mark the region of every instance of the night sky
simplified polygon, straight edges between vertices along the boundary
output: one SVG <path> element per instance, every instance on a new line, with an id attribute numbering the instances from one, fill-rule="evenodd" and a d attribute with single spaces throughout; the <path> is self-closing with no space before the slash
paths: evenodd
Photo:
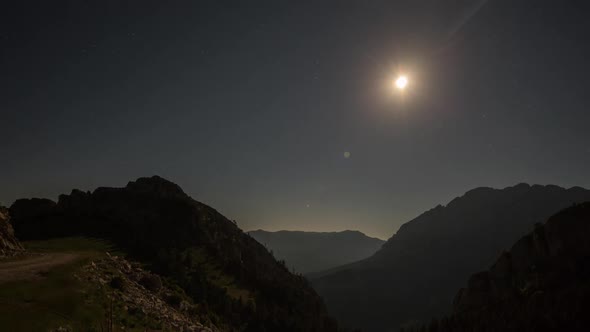
<path id="1" fill-rule="evenodd" d="M 389 238 L 401 224 L 439 203 L 443 204 L 477 186 L 504 187 L 522 182 L 590 187 L 590 11 L 585 1 L 448 0 L 396 1 L 271 1 L 121 1 L 21 2 L 19 9 L 3 3 L 0 12 L 0 200 L 5 206 L 22 197 L 48 197 L 54 199 L 74 188 L 90 191 L 99 186 L 121 186 L 138 177 L 159 174 L 181 185 L 193 198 L 213 206 L 245 229 L 330 231 L 356 229 L 381 238 Z M 410 84 L 402 94 L 391 83 L 400 72 L 409 76 Z"/>

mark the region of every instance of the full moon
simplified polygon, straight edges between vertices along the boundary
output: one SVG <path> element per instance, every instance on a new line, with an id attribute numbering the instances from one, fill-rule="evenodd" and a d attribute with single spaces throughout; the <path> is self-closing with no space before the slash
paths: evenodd
<path id="1" fill-rule="evenodd" d="M 404 75 L 400 75 L 395 81 L 395 85 L 398 89 L 403 90 L 407 87 L 408 83 L 408 78 Z"/>

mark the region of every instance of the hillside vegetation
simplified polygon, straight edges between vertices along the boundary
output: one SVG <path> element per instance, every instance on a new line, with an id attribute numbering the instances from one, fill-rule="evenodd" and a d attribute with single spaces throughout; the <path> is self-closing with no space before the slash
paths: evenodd
<path id="1" fill-rule="evenodd" d="M 328 315 L 321 299 L 302 276 L 291 274 L 287 267 L 277 262 L 267 249 L 242 231 L 232 222 L 210 207 L 192 199 L 177 185 L 159 177 L 139 178 L 123 188 L 99 188 L 88 194 L 74 189 L 70 195 L 61 195 L 57 203 L 43 199 L 18 200 L 10 208 L 17 237 L 27 240 L 79 235 L 96 237 L 109 240 L 134 258 L 145 264 L 151 271 L 169 279 L 177 285 L 198 305 L 201 313 L 205 312 L 212 323 L 220 329 L 247 331 L 337 331 L 336 324 Z"/>

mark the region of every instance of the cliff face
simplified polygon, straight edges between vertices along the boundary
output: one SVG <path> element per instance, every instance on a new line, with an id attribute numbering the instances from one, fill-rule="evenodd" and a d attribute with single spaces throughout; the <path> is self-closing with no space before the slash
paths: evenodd
<path id="1" fill-rule="evenodd" d="M 211 312 L 217 326 L 225 326 L 231 330 L 260 331 L 336 331 L 335 323 L 328 317 L 323 302 L 302 276 L 291 274 L 287 268 L 276 261 L 266 248 L 240 230 L 238 226 L 214 209 L 193 199 L 184 193 L 178 185 L 159 177 L 139 178 L 122 188 L 99 188 L 90 193 L 74 190 L 68 195 L 61 195 L 57 203 L 46 200 L 18 200 L 10 207 L 17 236 L 24 239 L 38 239 L 78 235 L 103 238 L 112 242 L 135 258 L 149 265 L 154 272 L 174 280 L 197 303 Z"/>
<path id="2" fill-rule="evenodd" d="M 0 206 L 0 256 L 11 256 L 24 250 L 22 246 L 15 236 L 14 231 L 10 222 L 10 217 L 8 209 Z"/>
<path id="3" fill-rule="evenodd" d="M 587 311 L 590 306 L 590 229 L 590 202 L 566 209 L 553 216 L 543 225 L 537 224 L 532 232 L 518 240 L 509 251 L 502 254 L 489 270 L 472 275 L 466 288 L 460 290 L 455 299 L 453 315 L 431 325 L 431 331 L 578 331 L 587 330 L 590 325 L 590 316 Z"/>

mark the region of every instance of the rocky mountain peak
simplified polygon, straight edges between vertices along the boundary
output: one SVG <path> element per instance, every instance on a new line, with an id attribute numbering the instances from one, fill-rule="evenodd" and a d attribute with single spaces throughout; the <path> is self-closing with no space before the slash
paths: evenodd
<path id="1" fill-rule="evenodd" d="M 143 177 L 136 180 L 128 183 L 125 189 L 135 192 L 140 193 L 157 195 L 158 197 L 169 198 L 188 198 L 188 195 L 183 191 L 181 187 L 174 183 L 159 176 L 155 175 L 151 177 Z"/>

